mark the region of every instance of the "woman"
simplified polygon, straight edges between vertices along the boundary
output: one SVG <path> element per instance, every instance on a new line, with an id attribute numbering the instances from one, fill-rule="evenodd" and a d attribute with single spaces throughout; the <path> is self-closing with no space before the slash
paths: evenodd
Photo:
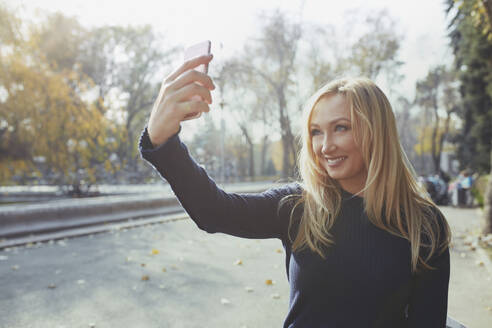
<path id="1" fill-rule="evenodd" d="M 364 78 L 340 80 L 325 85 L 314 95 L 305 108 L 302 135 L 302 148 L 299 158 L 301 181 L 255 194 L 225 193 L 190 156 L 185 145 L 179 141 L 180 123 L 189 112 L 208 112 L 212 99 L 210 93 L 214 86 L 210 77 L 192 69 L 210 61 L 212 56 L 203 56 L 186 62 L 165 80 L 140 141 L 140 148 L 143 158 L 150 162 L 170 184 L 181 203 L 198 227 L 210 233 L 221 232 L 245 238 L 280 238 L 286 251 L 286 268 L 291 290 L 289 311 L 283 327 L 445 327 L 450 264 L 449 251 L 450 229 L 443 215 L 419 187 L 399 142 L 394 118 L 390 104 L 380 89 L 372 82 Z M 192 99 L 197 94 L 203 101 Z"/>

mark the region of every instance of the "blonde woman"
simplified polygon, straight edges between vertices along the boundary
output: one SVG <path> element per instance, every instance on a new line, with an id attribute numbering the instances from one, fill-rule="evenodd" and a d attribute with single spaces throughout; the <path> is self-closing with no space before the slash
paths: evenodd
<path id="1" fill-rule="evenodd" d="M 448 288 L 450 267 L 449 254 L 450 229 L 443 215 L 420 188 L 399 142 L 392 108 L 382 91 L 370 80 L 362 78 L 337 80 L 322 87 L 305 106 L 299 164 L 301 181 L 255 194 L 225 193 L 190 156 L 186 147 L 179 139 L 180 123 L 190 112 L 208 112 L 212 100 L 210 92 L 215 87 L 209 76 L 194 70 L 198 65 L 210 62 L 213 56 L 202 56 L 186 62 L 165 80 L 140 141 L 140 150 L 143 158 L 150 162 L 169 183 L 184 208 L 199 228 L 211 233 L 220 232 L 244 238 L 280 238 L 286 251 L 286 268 L 290 286 L 290 304 L 284 327 L 334 328 L 387 327 L 437 328 L 446 326 Z M 190 99 L 198 94 L 204 101 Z"/>

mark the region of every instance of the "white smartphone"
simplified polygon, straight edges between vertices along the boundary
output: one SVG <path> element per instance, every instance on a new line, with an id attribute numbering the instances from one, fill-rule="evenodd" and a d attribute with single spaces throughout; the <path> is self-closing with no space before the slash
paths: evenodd
<path id="1" fill-rule="evenodd" d="M 208 40 L 195 44 L 185 49 L 184 58 L 185 61 L 190 59 L 204 55 L 210 54 L 211 48 L 211 41 Z M 195 70 L 199 71 L 206 74 L 208 73 L 208 64 L 202 64 L 195 68 Z M 202 112 L 196 113 L 190 113 L 185 116 L 184 120 L 188 120 L 200 117 Z M 202 100 L 202 98 L 198 95 L 191 98 L 191 99 Z"/>

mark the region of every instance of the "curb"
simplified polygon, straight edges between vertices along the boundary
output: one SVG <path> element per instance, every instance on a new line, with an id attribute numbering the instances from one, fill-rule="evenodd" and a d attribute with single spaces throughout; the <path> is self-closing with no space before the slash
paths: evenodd
<path id="1" fill-rule="evenodd" d="M 11 248 L 24 245 L 28 248 L 35 247 L 39 247 L 44 242 L 51 244 L 56 240 L 85 236 L 91 236 L 95 234 L 118 231 L 124 231 L 128 229 L 149 225 L 167 223 L 176 221 L 189 219 L 189 216 L 181 210 L 180 212 L 157 217 L 144 218 L 134 221 L 131 220 L 126 222 L 107 224 L 103 224 L 87 227 L 80 227 L 68 230 L 65 230 L 37 235 L 33 235 L 25 237 L 16 238 L 0 241 L 0 250 Z"/>
<path id="2" fill-rule="evenodd" d="M 109 196 L 102 199 L 92 199 L 77 203 L 73 202 L 53 204 L 48 203 L 29 206 L 7 208 L 0 213 L 0 238 L 11 238 L 29 234 L 44 233 L 85 226 L 89 226 L 106 222 L 114 222 L 132 218 L 153 216 L 168 213 L 164 208 L 173 207 L 175 210 L 180 208 L 178 200 L 174 197 L 163 198 L 162 195 L 154 195 L 146 196 L 113 197 Z"/>
<path id="3" fill-rule="evenodd" d="M 105 196 L 81 200 L 73 199 L 62 201 L 55 201 L 39 204 L 4 206 L 0 214 L 0 242 L 10 239 L 28 236 L 33 234 L 48 233 L 97 225 L 124 221 L 130 219 L 138 219 L 159 216 L 183 211 L 180 203 L 174 194 L 165 196 L 161 191 L 160 193 L 119 196 Z M 246 187 L 242 185 L 230 186 L 226 191 L 245 193 L 260 192 L 280 184 L 271 183 Z"/>

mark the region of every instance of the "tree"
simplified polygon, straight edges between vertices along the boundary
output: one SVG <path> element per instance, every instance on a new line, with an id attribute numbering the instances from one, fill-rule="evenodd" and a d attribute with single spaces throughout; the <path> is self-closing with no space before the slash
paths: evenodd
<path id="1" fill-rule="evenodd" d="M 447 70 L 445 66 L 440 65 L 430 69 L 426 77 L 416 82 L 416 96 L 415 103 L 424 109 L 425 112 L 423 116 L 422 128 L 420 137 L 422 142 L 425 142 L 429 123 L 431 124 L 430 135 L 430 152 L 434 166 L 434 173 L 439 174 L 441 165 L 441 154 L 443 150 L 443 144 L 449 132 L 452 114 L 457 112 L 459 107 L 459 101 L 457 96 L 456 79 L 455 75 L 453 71 Z M 442 117 L 443 113 L 446 116 Z M 431 115 L 429 116 L 429 110 Z"/>
<path id="2" fill-rule="evenodd" d="M 492 51 L 492 0 L 448 0 L 447 14 L 451 16 L 451 21 L 448 27 L 451 45 L 455 56 L 455 64 L 460 73 L 461 87 L 460 92 L 463 99 L 463 109 L 462 116 L 464 123 L 462 133 L 457 137 L 458 149 L 458 155 L 463 166 L 467 166 L 480 172 L 489 172 L 492 176 L 492 59 L 490 55 Z M 492 179 L 489 179 L 486 192 L 484 217 L 485 221 L 484 233 L 492 233 Z"/>
<path id="3" fill-rule="evenodd" d="M 136 137 L 143 127 L 160 86 L 161 81 L 159 77 L 163 75 L 163 71 L 171 62 L 177 51 L 177 47 L 169 47 L 164 51 L 162 46 L 165 42 L 162 37 L 156 34 L 150 26 L 130 27 L 111 26 L 98 28 L 91 31 L 86 39 L 81 43 L 80 52 L 78 59 L 82 67 L 82 71 L 92 78 L 96 86 L 98 97 L 97 105 L 100 110 L 105 107 L 110 109 L 115 113 L 121 113 L 123 118 L 119 133 L 120 143 L 117 153 L 123 165 L 127 164 L 132 171 L 137 171 L 138 159 Z"/>
<path id="4" fill-rule="evenodd" d="M 396 23 L 389 15 L 386 10 L 382 10 L 366 17 L 364 26 L 366 32 L 359 36 L 356 42 L 351 47 L 351 54 L 347 59 L 346 66 L 356 70 L 357 74 L 365 76 L 375 81 L 384 72 L 388 80 L 393 83 L 399 81 L 400 77 L 396 72 L 403 63 L 396 58 L 400 47 L 401 38 L 396 32 Z"/>
<path id="5" fill-rule="evenodd" d="M 458 157 L 463 168 L 467 167 L 480 172 L 490 172 L 490 157 L 492 134 L 492 56 L 492 39 L 490 31 L 490 19 L 485 8 L 490 8 L 490 1 L 469 0 L 471 1 L 448 1 L 448 13 L 453 14 L 449 29 L 449 33 L 455 58 L 455 63 L 461 83 L 460 91 L 463 102 L 463 111 L 461 115 L 463 122 L 463 131 L 455 140 L 458 146 Z"/>
<path id="6" fill-rule="evenodd" d="M 298 23 L 291 22 L 287 16 L 278 9 L 270 15 L 264 14 L 259 18 L 264 22 L 259 36 L 249 41 L 244 50 L 244 60 L 240 60 L 235 67 L 238 74 L 250 75 L 245 80 L 255 80 L 257 85 L 262 85 L 269 98 L 274 99 L 276 108 L 275 116 L 281 136 L 282 143 L 284 148 L 282 170 L 282 177 L 286 178 L 294 176 L 295 158 L 297 151 L 291 124 L 288 101 L 293 81 L 295 69 L 295 62 L 298 44 L 302 34 L 301 27 Z"/>
<path id="7" fill-rule="evenodd" d="M 77 192 L 81 190 L 82 184 L 88 186 L 96 181 L 99 167 L 108 167 L 107 151 L 110 144 L 106 138 L 106 133 L 112 126 L 83 97 L 91 86 L 91 80 L 76 70 L 75 64 L 63 56 L 52 58 L 45 37 L 50 34 L 50 28 L 58 28 L 63 19 L 55 15 L 39 26 L 22 26 L 16 16 L 5 7 L 1 7 L 0 14 L 9 18 L 1 21 L 8 24 L 2 25 L 1 31 L 3 50 L 0 54 L 1 63 L 0 88 L 4 93 L 0 103 L 0 147 L 3 156 L 0 160 L 0 177 L 5 182 L 17 177 L 21 178 L 20 182 L 27 182 L 25 178 L 33 175 L 58 184 L 71 186 L 70 190 Z M 25 27 L 29 33 L 15 33 Z M 78 26 L 71 21 L 67 26 Z"/>

